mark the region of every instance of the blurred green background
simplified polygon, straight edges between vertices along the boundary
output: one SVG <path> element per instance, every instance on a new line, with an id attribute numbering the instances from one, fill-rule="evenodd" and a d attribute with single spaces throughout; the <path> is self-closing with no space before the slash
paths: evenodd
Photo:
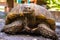
<path id="1" fill-rule="evenodd" d="M 43 1 L 48 3 L 46 5 L 49 10 L 60 11 L 60 0 L 44 0 Z"/>

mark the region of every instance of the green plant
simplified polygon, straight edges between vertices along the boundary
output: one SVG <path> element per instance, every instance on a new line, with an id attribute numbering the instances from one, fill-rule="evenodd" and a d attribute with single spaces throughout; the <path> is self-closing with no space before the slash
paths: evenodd
<path id="1" fill-rule="evenodd" d="M 45 0 L 47 3 L 47 8 L 54 10 L 56 10 L 60 11 L 60 0 Z"/>

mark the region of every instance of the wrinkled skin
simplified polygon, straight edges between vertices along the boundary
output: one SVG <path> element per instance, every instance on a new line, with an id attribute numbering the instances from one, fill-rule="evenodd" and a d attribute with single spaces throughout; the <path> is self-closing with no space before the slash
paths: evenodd
<path id="1" fill-rule="evenodd" d="M 29 7 L 25 7 L 25 8 L 22 13 L 15 13 L 11 12 L 7 15 L 5 23 L 5 26 L 2 31 L 6 33 L 11 34 L 19 33 L 24 30 L 25 31 L 29 33 L 33 33 L 40 34 L 45 37 L 50 38 L 54 40 L 58 40 L 58 38 L 55 32 L 56 26 L 55 25 L 55 21 L 52 19 L 47 19 L 44 15 L 40 14 L 36 15 L 36 13 L 34 13 L 34 9 L 33 9 Z"/>

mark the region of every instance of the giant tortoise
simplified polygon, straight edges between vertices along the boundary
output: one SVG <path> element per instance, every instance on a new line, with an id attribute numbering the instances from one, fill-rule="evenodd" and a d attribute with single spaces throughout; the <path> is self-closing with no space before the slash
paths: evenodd
<path id="1" fill-rule="evenodd" d="M 24 33 L 24 31 L 28 33 L 34 33 L 32 34 L 36 33 L 34 34 L 39 34 L 43 36 L 44 37 L 50 38 L 54 40 L 57 40 L 58 38 L 55 32 L 56 27 L 54 18 L 53 17 L 49 11 L 43 7 L 39 6 L 41 5 L 31 4 L 19 4 L 19 5 L 15 7 L 8 13 L 5 21 L 5 25 L 3 29 L 1 30 L 4 32 L 8 34 L 14 34 L 19 33 L 23 31 Z"/>

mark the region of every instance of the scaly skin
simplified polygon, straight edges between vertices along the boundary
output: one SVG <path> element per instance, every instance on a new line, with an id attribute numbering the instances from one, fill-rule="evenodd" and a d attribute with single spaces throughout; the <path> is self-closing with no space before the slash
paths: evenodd
<path id="1" fill-rule="evenodd" d="M 38 32 L 39 30 L 39 32 L 42 36 L 50 38 L 54 40 L 58 40 L 58 38 L 55 32 L 49 28 L 48 29 L 47 25 L 43 24 L 39 24 L 37 30 Z"/>
<path id="2" fill-rule="evenodd" d="M 39 24 L 36 28 L 31 28 L 27 26 L 25 28 L 28 33 L 33 33 L 43 35 L 41 36 L 49 38 L 53 40 L 58 40 L 58 36 L 56 35 L 55 31 L 54 31 L 48 27 L 48 25 L 41 23 L 43 24 Z"/>
<path id="3" fill-rule="evenodd" d="M 2 32 L 4 32 L 8 34 L 16 34 L 18 31 L 18 33 L 21 32 L 24 26 L 22 21 L 21 20 L 17 20 L 15 21 L 10 24 L 4 26 L 4 29 L 2 29 Z"/>
<path id="4" fill-rule="evenodd" d="M 23 24 L 22 26 L 22 22 L 25 22 L 22 20 L 21 22 L 18 18 L 18 20 L 16 20 L 11 23 L 7 23 L 5 26 L 4 30 L 3 30 L 5 33 L 14 34 L 18 32 L 21 32 L 23 29 L 22 28 L 24 27 L 24 30 L 25 28 L 28 33 L 29 31 L 34 33 L 38 33 L 37 32 L 43 36 L 46 37 L 50 38 L 54 40 L 57 40 L 58 38 L 56 34 L 50 27 L 51 26 L 46 26 L 43 24 L 38 25 L 38 23 L 36 28 L 35 29 L 33 25 L 32 27 L 34 28 L 30 28 L 28 25 L 28 23 L 29 23 L 33 20 L 29 21 L 28 19 L 29 22 L 27 23 L 27 27 Z M 31 24 L 34 25 L 34 24 L 35 23 Z M 7 18 L 7 20 L 8 20 L 8 19 Z M 10 21 L 10 20 L 9 19 L 9 21 Z M 20 24 L 21 24 L 21 25 L 20 26 Z M 23 25 L 24 25 L 25 26 L 23 26 Z M 41 25 L 42 25 L 42 26 L 41 27 Z M 7 27 L 7 28 L 6 29 L 6 27 Z M 53 27 L 52 26 L 52 28 L 53 28 Z"/>

